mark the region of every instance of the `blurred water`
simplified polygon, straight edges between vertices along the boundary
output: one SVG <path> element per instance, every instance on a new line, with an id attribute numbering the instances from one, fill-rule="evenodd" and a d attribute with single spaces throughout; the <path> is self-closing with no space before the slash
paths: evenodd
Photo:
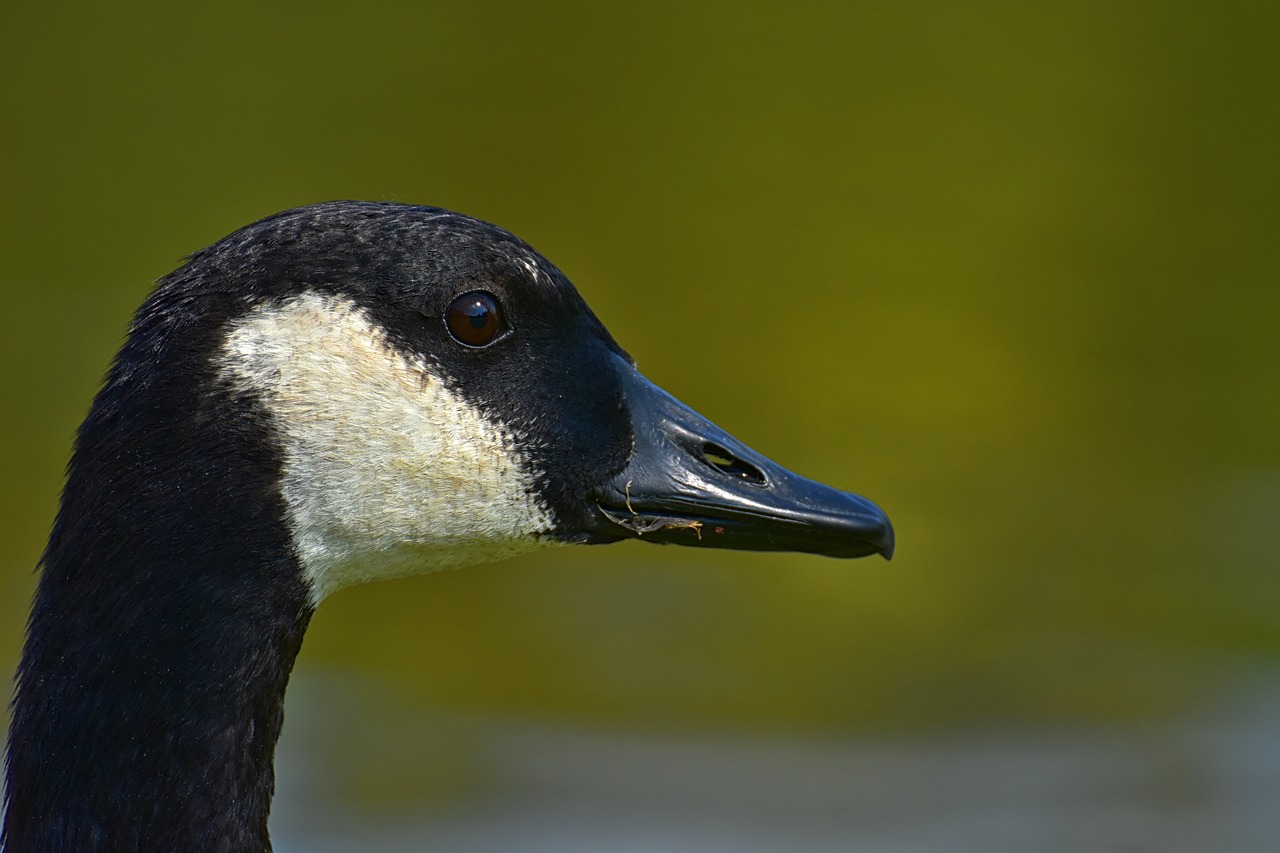
<path id="1" fill-rule="evenodd" d="M 312 670 L 299 673 L 279 756 L 279 791 L 273 816 L 273 835 L 280 853 L 334 850 L 571 851 L 872 851 L 876 853 L 1071 851 L 1274 851 L 1280 848 L 1280 671 L 1251 677 L 1205 713 L 1159 724 L 1059 728 L 991 728 L 923 737 L 798 740 L 779 737 L 639 735 L 415 712 L 378 683 Z"/>

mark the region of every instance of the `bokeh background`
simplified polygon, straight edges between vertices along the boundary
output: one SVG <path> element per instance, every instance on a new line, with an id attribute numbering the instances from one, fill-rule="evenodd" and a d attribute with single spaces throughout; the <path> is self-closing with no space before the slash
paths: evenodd
<path id="1" fill-rule="evenodd" d="M 660 549 L 638 543 L 543 554 L 498 565 L 347 590 L 327 601 L 312 624 L 290 694 L 275 829 L 279 849 L 630 850 L 1127 850 L 1280 849 L 1280 111 L 1280 6 L 1250 3 L 934 3 L 802 4 L 227 3 L 15 4 L 0 31 L 0 406 L 0 670 L 12 671 L 73 432 L 148 286 L 192 251 L 255 219 L 290 206 L 343 197 L 449 206 L 513 229 L 561 267 L 649 376 L 757 449 L 793 469 L 872 497 L 895 519 L 901 548 L 894 563 Z"/>

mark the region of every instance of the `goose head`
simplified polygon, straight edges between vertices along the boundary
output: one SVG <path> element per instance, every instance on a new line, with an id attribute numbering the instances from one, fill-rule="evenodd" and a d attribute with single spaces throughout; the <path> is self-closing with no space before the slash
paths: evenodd
<path id="1" fill-rule="evenodd" d="M 347 203 L 310 208 L 263 222 L 193 261 L 226 268 L 246 309 L 226 320 L 211 356 L 219 379 L 259 410 L 281 452 L 280 482 L 291 538 L 317 600 L 349 583 L 481 562 L 555 544 L 611 542 L 626 539 L 704 547 L 804 551 L 841 557 L 892 553 L 894 534 L 884 512 L 865 499 L 800 477 L 761 456 L 644 378 L 561 271 L 519 239 L 495 226 L 442 210 Z M 259 291 L 240 285 L 248 272 Z"/>

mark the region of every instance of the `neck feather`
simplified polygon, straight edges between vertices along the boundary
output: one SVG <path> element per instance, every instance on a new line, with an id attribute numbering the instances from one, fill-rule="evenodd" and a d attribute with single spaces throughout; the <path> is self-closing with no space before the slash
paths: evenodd
<path id="1" fill-rule="evenodd" d="M 266 826 L 273 785 L 273 751 L 280 732 L 285 685 L 312 611 L 311 594 L 289 540 L 279 488 L 280 458 L 268 423 L 254 400 L 219 387 L 199 356 L 211 342 L 191 335 L 164 336 L 179 378 L 159 375 L 147 366 L 157 337 L 135 330 L 80 431 L 60 509 L 46 553 L 18 679 L 7 759 L 6 812 L 0 846 L 11 853 L 31 851 L 186 850 L 241 851 L 270 849 Z"/>

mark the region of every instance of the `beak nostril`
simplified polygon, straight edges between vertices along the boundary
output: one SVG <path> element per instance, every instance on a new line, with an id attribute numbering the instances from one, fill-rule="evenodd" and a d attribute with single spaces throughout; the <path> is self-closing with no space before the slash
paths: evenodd
<path id="1" fill-rule="evenodd" d="M 705 442 L 702 447 L 702 457 L 705 462 L 717 470 L 734 478 L 746 481 L 756 485 L 765 485 L 767 481 L 763 473 L 758 468 L 736 457 L 728 451 L 717 445 Z"/>

